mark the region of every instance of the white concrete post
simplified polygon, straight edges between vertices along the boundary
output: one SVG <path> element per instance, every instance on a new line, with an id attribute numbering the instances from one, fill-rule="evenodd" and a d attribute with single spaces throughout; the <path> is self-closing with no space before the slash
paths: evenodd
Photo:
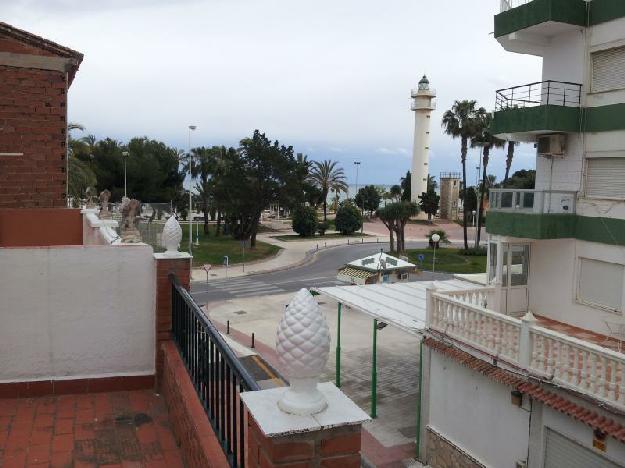
<path id="1" fill-rule="evenodd" d="M 432 285 L 431 287 L 426 288 L 426 329 L 430 328 L 432 321 L 433 314 L 434 308 L 434 298 L 432 297 L 432 293 L 436 292 L 436 288 Z"/>
<path id="2" fill-rule="evenodd" d="M 521 319 L 521 327 L 519 345 L 519 364 L 524 369 L 528 369 L 530 366 L 532 358 L 532 349 L 533 345 L 530 331 L 537 321 L 531 311 L 528 311 Z"/>

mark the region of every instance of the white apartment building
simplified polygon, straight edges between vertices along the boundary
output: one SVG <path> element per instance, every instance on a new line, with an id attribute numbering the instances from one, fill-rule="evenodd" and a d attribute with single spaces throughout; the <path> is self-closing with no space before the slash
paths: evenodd
<path id="1" fill-rule="evenodd" d="M 421 450 L 431 467 L 559 467 L 576 468 L 625 466 L 625 343 L 623 310 L 625 306 L 625 2 L 618 0 L 502 0 L 502 10 L 495 18 L 495 38 L 507 51 L 543 57 L 542 75 L 535 82 L 497 91 L 493 130 L 500 138 L 536 143 L 536 185 L 534 190 L 491 189 L 491 205 L 485 226 L 489 235 L 488 286 L 477 292 L 429 293 L 423 370 Z"/>

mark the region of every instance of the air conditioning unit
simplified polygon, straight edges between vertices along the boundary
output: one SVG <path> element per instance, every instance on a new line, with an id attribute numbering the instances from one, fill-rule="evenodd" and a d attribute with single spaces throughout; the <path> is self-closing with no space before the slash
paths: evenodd
<path id="1" fill-rule="evenodd" d="M 538 137 L 537 146 L 537 151 L 540 156 L 564 156 L 566 147 L 566 134 L 552 134 Z"/>

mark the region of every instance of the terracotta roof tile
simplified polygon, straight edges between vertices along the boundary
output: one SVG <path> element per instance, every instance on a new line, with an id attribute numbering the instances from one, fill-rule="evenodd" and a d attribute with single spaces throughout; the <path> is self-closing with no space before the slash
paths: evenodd
<path id="1" fill-rule="evenodd" d="M 597 429 L 625 444 L 625 427 L 613 420 L 601 415 L 594 411 L 583 407 L 572 401 L 558 394 L 548 391 L 540 386 L 516 375 L 509 371 L 499 368 L 450 345 L 441 342 L 431 337 L 426 337 L 423 342 L 430 348 L 455 360 L 461 364 L 486 376 L 498 382 L 505 383 L 509 386 L 528 395 L 532 398 L 541 402 L 547 406 L 571 417 L 590 426 L 593 430 Z"/>

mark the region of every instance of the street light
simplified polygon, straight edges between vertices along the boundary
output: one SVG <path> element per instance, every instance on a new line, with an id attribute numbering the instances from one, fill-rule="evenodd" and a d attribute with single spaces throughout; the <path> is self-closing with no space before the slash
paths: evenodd
<path id="1" fill-rule="evenodd" d="M 356 197 L 358 193 L 358 179 L 359 167 L 361 163 L 360 161 L 354 161 L 354 165 L 356 166 Z M 361 224 L 361 238 L 363 234 L 364 220 L 364 207 L 363 205 L 361 208 L 361 216 L 363 216 L 363 221 Z M 363 200 L 363 204 L 364 206 L 364 198 Z"/>
<path id="2" fill-rule="evenodd" d="M 433 243 L 434 252 L 433 253 L 433 266 L 432 273 L 436 272 L 435 271 L 436 251 L 437 246 L 439 241 L 440 241 L 440 235 L 435 233 L 431 237 L 431 239 Z"/>
<path id="3" fill-rule="evenodd" d="M 192 209 L 192 186 L 193 178 L 192 174 L 193 166 L 193 158 L 191 150 L 191 135 L 192 131 L 196 130 L 197 126 L 193 125 L 188 126 L 189 131 L 188 136 L 189 163 L 190 180 L 189 183 L 189 209 L 188 213 L 189 225 L 189 253 L 192 253 L 193 234 L 192 229 L 193 226 L 191 213 Z"/>
<path id="4" fill-rule="evenodd" d="M 123 151 L 122 154 L 123 159 L 124 163 L 124 197 L 127 197 L 127 169 L 126 171 L 127 159 L 130 153 L 127 151 Z"/>

